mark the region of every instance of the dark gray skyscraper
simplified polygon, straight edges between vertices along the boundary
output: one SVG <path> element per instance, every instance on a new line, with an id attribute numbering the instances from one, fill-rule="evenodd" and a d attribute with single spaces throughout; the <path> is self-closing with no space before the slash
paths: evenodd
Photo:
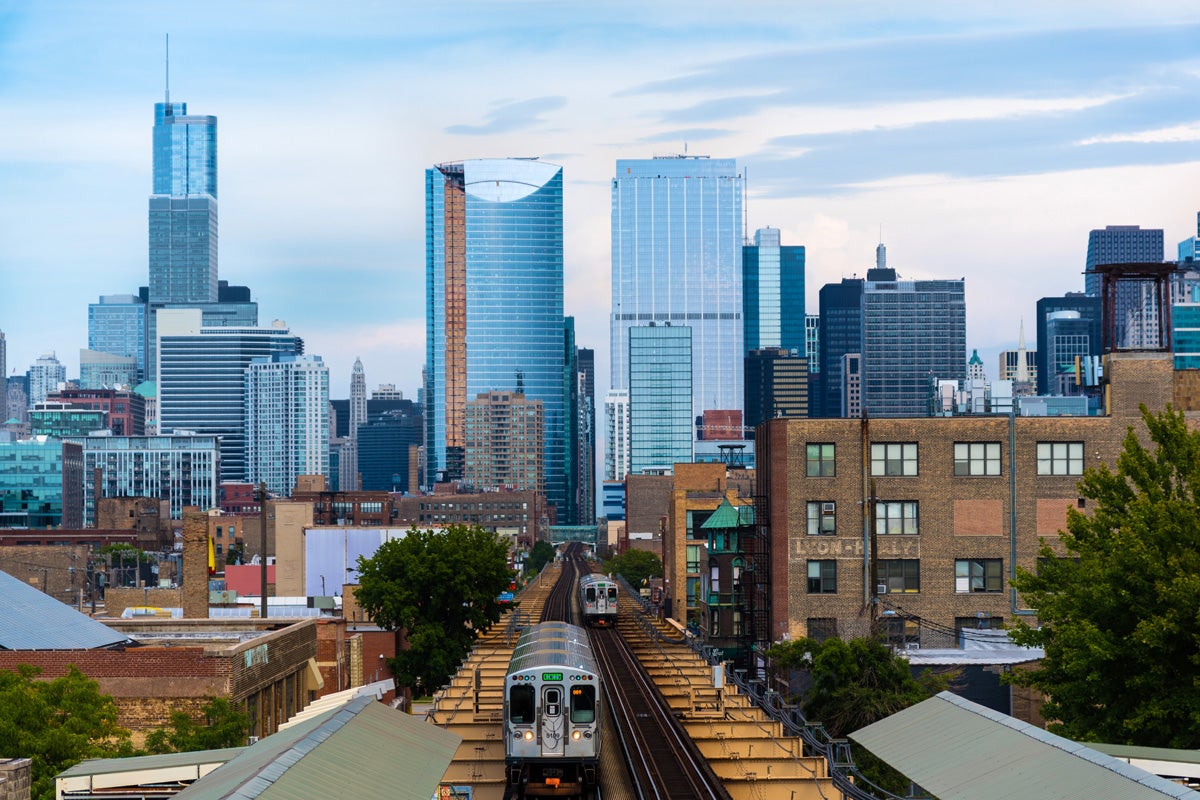
<path id="1" fill-rule="evenodd" d="M 1094 230 L 1089 233 L 1085 278 L 1086 294 L 1095 297 L 1100 297 L 1102 278 L 1095 270 L 1099 265 L 1129 263 L 1161 263 L 1164 259 L 1164 233 L 1162 229 L 1143 229 L 1138 226 L 1116 225 Z M 1144 338 L 1146 329 L 1153 330 L 1157 323 L 1157 309 L 1153 301 L 1152 292 L 1147 296 L 1146 287 L 1136 282 L 1128 282 L 1118 286 L 1114 302 L 1114 318 L 1110 330 L 1116 347 L 1138 346 Z"/>

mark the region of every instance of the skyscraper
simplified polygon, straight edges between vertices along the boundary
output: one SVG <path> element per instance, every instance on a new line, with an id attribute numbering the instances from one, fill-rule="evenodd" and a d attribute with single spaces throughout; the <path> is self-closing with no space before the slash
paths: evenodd
<path id="1" fill-rule="evenodd" d="M 840 283 L 823 285 L 819 293 L 819 306 L 820 326 L 818 338 L 819 360 L 819 374 L 809 378 L 819 378 L 820 389 L 815 395 L 818 401 L 815 408 L 810 408 L 810 415 L 818 417 L 839 417 L 843 412 L 843 357 L 851 353 L 860 354 L 862 347 L 862 298 L 864 281 L 860 278 L 843 278 Z"/>
<path id="2" fill-rule="evenodd" d="M 1081 293 L 1068 293 L 1062 297 L 1041 297 L 1036 304 L 1036 385 L 1038 393 L 1044 395 L 1065 394 L 1079 394 L 1074 382 L 1074 355 L 1088 357 L 1101 355 L 1101 298 Z M 1075 312 L 1074 316 L 1056 316 L 1054 326 L 1050 325 L 1051 316 L 1059 312 Z M 1076 319 L 1082 322 L 1067 322 L 1068 319 Z M 1060 377 L 1069 374 L 1069 380 Z"/>
<path id="3" fill-rule="evenodd" d="M 630 442 L 629 419 L 629 390 L 610 390 L 605 397 L 605 481 L 623 481 L 625 476 L 630 470 L 629 446 Z"/>
<path id="4" fill-rule="evenodd" d="M 7 377 L 7 348 L 5 335 L 3 331 L 0 331 L 0 390 L 6 389 L 5 384 Z"/>
<path id="5" fill-rule="evenodd" d="M 346 425 L 346 439 L 341 448 L 341 456 L 339 462 L 339 488 L 343 491 L 354 491 L 362 488 L 359 465 L 358 448 L 358 428 L 367 422 L 368 417 L 365 373 L 360 359 L 356 358 L 352 370 L 349 400 L 347 410 L 347 419 L 342 423 Z"/>
<path id="6" fill-rule="evenodd" d="M 773 228 L 763 228 L 755 232 L 755 244 L 743 247 L 743 313 L 746 353 L 757 349 L 781 348 L 805 357 L 806 339 L 805 290 L 805 247 L 781 245 L 780 230 Z"/>
<path id="7" fill-rule="evenodd" d="M 65 382 L 66 378 L 65 366 L 58 361 L 54 352 L 41 355 L 27 371 L 28 385 L 27 403 L 30 407 L 45 400 L 48 393 L 55 391 L 59 388 L 59 384 Z"/>
<path id="8" fill-rule="evenodd" d="M 466 401 L 491 390 L 515 390 L 519 381 L 527 399 L 542 400 L 545 418 L 545 466 L 547 499 L 558 509 L 566 508 L 565 462 L 568 452 L 565 435 L 562 193 L 562 167 L 530 159 L 481 159 L 439 165 L 426 171 L 426 265 L 427 351 L 424 392 L 426 435 L 427 482 L 462 479 L 464 473 Z"/>
<path id="9" fill-rule="evenodd" d="M 595 375 L 594 350 L 587 348 L 577 348 L 575 373 L 577 406 L 574 456 L 576 475 L 578 516 L 576 523 L 582 525 L 594 524 L 596 517 L 596 485 L 595 464 L 596 452 Z"/>
<path id="10" fill-rule="evenodd" d="M 743 402 L 743 364 L 744 350 L 742 276 L 742 215 L 744 182 L 734 160 L 686 156 L 618 161 L 612 188 L 612 243 L 611 388 L 618 390 L 630 388 L 629 328 L 653 324 L 690 327 L 691 335 L 693 409 L 697 415 L 706 410 L 741 410 Z"/>
<path id="11" fill-rule="evenodd" d="M 295 489 L 299 475 L 327 475 L 329 470 L 329 371 L 319 356 L 275 352 L 252 360 L 245 371 L 246 456 L 247 481 L 255 483 L 265 482 L 269 491 L 288 496 Z"/>
<path id="12" fill-rule="evenodd" d="M 692 386 L 693 356 L 691 344 L 692 329 L 688 326 L 652 325 L 627 328 L 629 352 L 630 471 L 635 474 L 651 471 L 671 471 L 675 463 L 691 463 L 694 455 Z"/>
<path id="13" fill-rule="evenodd" d="M 480 394 L 465 405 L 465 427 L 464 479 L 473 492 L 505 487 L 544 493 L 545 482 L 544 433 L 544 406 L 540 400 L 526 398 L 521 392 L 500 390 Z"/>
<path id="14" fill-rule="evenodd" d="M 876 268 L 868 272 L 863 292 L 862 331 L 862 399 L 864 411 L 872 417 L 925 416 L 930 410 L 931 379 L 938 378 L 961 381 L 967 378 L 965 280 L 898 280 L 894 269 Z"/>
<path id="15" fill-rule="evenodd" d="M 359 429 L 357 470 L 361 476 L 361 490 L 368 491 L 410 492 L 418 490 L 418 452 L 422 443 L 423 427 L 420 414 L 412 401 L 398 400 L 399 407 L 376 414 L 370 414 L 369 421 Z"/>
<path id="16" fill-rule="evenodd" d="M 139 379 L 147 378 L 145 371 L 147 316 L 147 304 L 137 295 L 130 294 L 100 295 L 98 303 L 88 304 L 88 350 L 114 355 L 135 358 Z"/>
<path id="17" fill-rule="evenodd" d="M 221 481 L 247 481 L 246 444 L 246 370 L 255 358 L 267 358 L 277 353 L 303 354 L 303 341 L 278 322 L 271 328 L 208 327 L 202 324 L 203 316 L 200 309 L 168 309 L 158 311 L 158 430 L 165 434 L 181 430 L 220 437 Z"/>
<path id="18" fill-rule="evenodd" d="M 751 351 L 745 358 L 745 425 L 751 431 L 764 421 L 777 417 L 802 418 L 809 416 L 808 401 L 809 396 L 808 387 L 809 374 L 807 358 L 782 348 L 764 348 Z"/>
<path id="19" fill-rule="evenodd" d="M 218 302 L 217 223 L 217 120 L 215 116 L 188 115 L 186 103 L 156 103 L 153 136 L 153 190 L 149 203 L 149 246 L 150 274 L 149 299 L 151 303 Z"/>
<path id="20" fill-rule="evenodd" d="M 1164 256 L 1164 233 L 1162 229 L 1143 229 L 1138 226 L 1117 225 L 1089 231 L 1085 278 L 1086 294 L 1098 297 L 1101 292 L 1102 278 L 1095 268 L 1100 265 L 1124 263 L 1162 263 Z M 1118 285 L 1114 299 L 1112 328 L 1113 341 L 1117 347 L 1141 347 L 1149 331 L 1154 331 L 1157 325 L 1158 311 L 1151 292 L 1147 293 L 1147 286 L 1140 282 L 1130 281 Z"/>

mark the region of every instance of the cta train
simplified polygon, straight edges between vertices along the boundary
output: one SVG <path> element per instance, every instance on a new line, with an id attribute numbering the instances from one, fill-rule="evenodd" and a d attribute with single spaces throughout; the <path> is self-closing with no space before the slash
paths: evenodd
<path id="1" fill-rule="evenodd" d="M 522 796 L 594 796 L 601 746 L 602 690 L 598 667 L 593 657 L 586 629 L 563 622 L 542 622 L 527 629 L 518 639 L 506 675 L 504 693 L 504 730 L 507 782 Z"/>
<path id="2" fill-rule="evenodd" d="M 615 625 L 617 619 L 618 597 L 617 584 L 615 580 L 602 574 L 593 573 L 581 576 L 578 583 L 579 604 L 585 626 L 606 626 Z"/>

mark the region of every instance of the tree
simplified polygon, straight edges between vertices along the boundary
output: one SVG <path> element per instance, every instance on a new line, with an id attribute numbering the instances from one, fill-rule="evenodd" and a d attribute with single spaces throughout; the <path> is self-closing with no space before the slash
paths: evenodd
<path id="1" fill-rule="evenodd" d="M 918 678 L 913 677 L 909 661 L 895 654 L 879 639 L 856 639 L 849 641 L 833 638 L 821 642 L 802 638 L 770 647 L 766 653 L 776 666 L 786 670 L 801 670 L 810 673 L 812 685 L 800 700 L 805 717 L 811 722 L 820 722 L 832 738 L 844 738 L 850 733 L 926 699 L 947 688 L 951 677 L 934 675 L 929 669 L 923 670 Z M 873 784 L 894 794 L 906 794 L 911 783 L 907 778 L 868 751 L 856 748 L 854 757 L 855 765 Z"/>
<path id="2" fill-rule="evenodd" d="M 856 639 L 848 641 L 833 637 L 820 643 L 807 637 L 774 645 L 766 653 L 781 668 L 808 671 L 812 678 L 812 685 L 801 700 L 806 719 L 821 722 L 830 735 L 839 738 L 921 701 L 946 688 L 949 679 L 924 670 L 918 679 L 913 677 L 909 661 L 895 654 L 879 639 Z"/>
<path id="3" fill-rule="evenodd" d="M 74 666 L 69 667 L 66 675 L 49 681 L 39 680 L 40 668 L 28 665 L 19 665 L 16 672 L 0 670 L 0 752 L 11 757 L 31 757 L 32 796 L 37 800 L 49 800 L 54 797 L 54 776 L 85 759 L 134 755 L 129 732 L 117 724 L 117 709 L 112 697 L 100 693 L 98 683 L 89 679 Z"/>
<path id="4" fill-rule="evenodd" d="M 250 726 L 249 714 L 235 706 L 227 698 L 211 698 L 202 709 L 205 724 L 199 724 L 187 713 L 180 711 L 172 713 L 168 727 L 155 730 L 146 737 L 145 747 L 148 752 L 156 754 L 238 747 L 246 745 Z"/>
<path id="5" fill-rule="evenodd" d="M 528 575 L 535 575 L 539 573 L 545 565 L 553 561 L 555 557 L 556 551 L 553 545 L 548 542 L 539 540 L 533 545 L 527 558 Z"/>
<path id="6" fill-rule="evenodd" d="M 630 549 L 624 553 L 609 560 L 605 567 L 610 573 L 621 574 L 632 587 L 639 588 L 649 577 L 662 577 L 663 571 L 661 559 L 654 553 L 647 551 L 635 549 Z"/>
<path id="7" fill-rule="evenodd" d="M 359 603 L 378 625 L 404 633 L 408 646 L 399 649 L 390 666 L 403 686 L 421 685 L 428 691 L 445 684 L 469 652 L 476 638 L 499 620 L 505 608 L 497 599 L 509 586 L 513 576 L 508 567 L 508 544 L 492 533 L 475 526 L 453 525 L 440 532 L 412 528 L 403 538 L 386 541 L 371 558 L 359 557 L 360 588 L 355 592 Z"/>
<path id="8" fill-rule="evenodd" d="M 1053 732 L 1075 740 L 1176 748 L 1200 748 L 1200 532 L 1200 433 L 1190 430 L 1183 414 L 1168 408 L 1156 416 L 1142 406 L 1142 416 L 1155 449 L 1144 447 L 1130 427 L 1113 471 L 1106 465 L 1085 469 L 1078 495 L 1095 501 L 1085 513 L 1070 508 L 1061 542 L 1067 553 L 1060 556 L 1043 540 L 1036 574 L 1021 569 L 1013 583 L 1027 605 L 1036 609 L 1039 628 L 1018 620 L 1012 637 L 1021 644 L 1044 647 L 1046 655 L 1037 668 L 1012 673 L 1012 682 L 1038 689 L 1050 697 L 1042 708 Z"/>

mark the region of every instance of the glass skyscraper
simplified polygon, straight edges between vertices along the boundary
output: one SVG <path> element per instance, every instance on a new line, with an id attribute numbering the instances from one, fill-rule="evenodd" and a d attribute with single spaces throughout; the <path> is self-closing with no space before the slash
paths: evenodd
<path id="1" fill-rule="evenodd" d="M 426 302 L 427 350 L 425 390 L 427 482 L 460 480 L 463 476 L 465 451 L 464 424 L 467 401 L 492 390 L 522 391 L 529 400 L 542 400 L 545 417 L 546 498 L 562 511 L 567 506 L 564 376 L 562 169 L 558 166 L 528 159 L 481 159 L 439 165 L 426 171 Z"/>
<path id="2" fill-rule="evenodd" d="M 146 378 L 146 361 L 147 304 L 139 296 L 130 294 L 101 295 L 98 303 L 88 304 L 88 349 L 96 352 L 135 358 L 139 377 Z"/>
<path id="3" fill-rule="evenodd" d="M 634 474 L 664 470 L 670 473 L 675 463 L 690 463 L 694 459 L 692 385 L 694 359 L 691 327 L 652 324 L 627 329 L 629 348 L 628 358 L 629 374 L 630 471 Z"/>
<path id="4" fill-rule="evenodd" d="M 198 309 L 171 309 L 158 311 L 158 430 L 164 434 L 187 430 L 200 435 L 214 435 L 220 438 L 220 481 L 246 482 L 248 473 L 246 458 L 246 370 L 255 358 L 269 358 L 274 354 L 303 354 L 303 341 L 283 326 L 267 328 L 213 327 L 202 326 L 202 312 Z"/>
<path id="5" fill-rule="evenodd" d="M 217 120 L 215 116 L 187 115 L 186 103 L 155 103 L 155 122 L 153 132 L 153 188 L 149 203 L 149 299 L 151 303 L 217 302 L 218 297 L 217 222 Z"/>
<path id="6" fill-rule="evenodd" d="M 763 228 L 755 232 L 755 244 L 743 247 L 743 312 L 746 354 L 763 348 L 782 348 L 801 357 L 806 356 L 805 269 L 805 247 L 781 245 L 780 230 L 773 228 Z"/>
<path id="7" fill-rule="evenodd" d="M 329 475 L 329 370 L 319 356 L 272 352 L 270 356 L 253 359 L 245 371 L 246 457 L 247 480 L 254 483 L 265 482 L 269 491 L 291 496 L 300 475 Z"/>
<path id="8" fill-rule="evenodd" d="M 743 401 L 743 330 L 742 313 L 743 179 L 733 159 L 711 159 L 704 157 L 672 157 L 637 160 L 618 160 L 612 187 L 612 249 L 611 388 L 618 390 L 629 388 L 629 328 L 652 324 L 690 327 L 692 335 L 692 405 L 697 416 L 706 410 L 742 410 Z"/>

